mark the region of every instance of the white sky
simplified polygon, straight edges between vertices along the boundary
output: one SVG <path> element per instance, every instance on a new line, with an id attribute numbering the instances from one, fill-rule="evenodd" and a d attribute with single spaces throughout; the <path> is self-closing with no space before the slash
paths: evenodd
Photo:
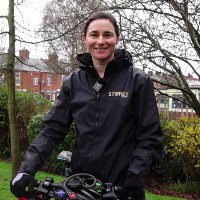
<path id="1" fill-rule="evenodd" d="M 36 41 L 40 41 L 40 39 L 35 36 L 34 30 L 38 29 L 40 24 L 42 21 L 42 11 L 46 3 L 50 2 L 50 0 L 15 0 L 15 4 L 20 3 L 22 4 L 20 5 L 16 5 L 15 8 L 15 19 L 17 23 L 21 26 L 27 28 L 25 29 L 21 28 L 19 29 L 16 28 L 16 35 L 18 35 L 25 40 L 34 42 Z M 16 42 L 16 48 L 15 46 L 16 54 L 17 55 L 18 55 L 18 51 L 23 48 L 27 48 L 30 52 L 30 57 L 33 58 L 46 58 L 47 56 L 45 52 L 44 45 L 44 44 L 33 45 L 22 43 Z M 0 16 L 3 15 L 7 15 L 8 13 L 8 8 L 9 0 L 0 0 Z M 0 18 L 0 33 L 2 30 L 7 31 L 8 31 L 7 24 L 7 20 L 5 19 Z M 7 50 L 8 46 L 8 37 L 7 37 L 0 40 L 0 48 L 5 47 Z M 20 26 L 16 24 L 16 27 Z M 29 31 L 26 30 L 31 30 Z"/>

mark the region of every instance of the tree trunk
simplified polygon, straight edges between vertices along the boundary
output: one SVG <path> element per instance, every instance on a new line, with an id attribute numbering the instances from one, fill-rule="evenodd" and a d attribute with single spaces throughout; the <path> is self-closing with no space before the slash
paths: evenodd
<path id="1" fill-rule="evenodd" d="M 12 166 L 12 177 L 15 175 L 18 169 L 21 162 L 20 150 L 19 141 L 19 136 L 16 123 L 15 102 L 15 77 L 14 70 L 15 50 L 15 35 L 14 14 L 14 0 L 9 0 L 8 24 L 9 28 L 9 47 L 8 51 L 7 72 L 7 76 L 8 96 L 8 111 L 10 127 L 11 148 Z"/>

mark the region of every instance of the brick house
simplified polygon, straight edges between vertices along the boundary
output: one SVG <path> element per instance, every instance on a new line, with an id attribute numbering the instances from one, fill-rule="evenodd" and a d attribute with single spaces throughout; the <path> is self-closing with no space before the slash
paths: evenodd
<path id="1" fill-rule="evenodd" d="M 40 93 L 46 98 L 52 102 L 54 102 L 56 97 L 58 94 L 60 90 L 62 83 L 63 78 L 66 74 L 64 70 L 60 70 L 58 66 L 58 57 L 54 56 L 57 54 L 50 54 L 49 56 L 49 60 L 45 60 L 39 59 L 29 58 L 29 53 L 30 53 L 27 49 L 23 49 L 19 51 L 19 55 L 15 61 L 15 79 L 16 89 L 21 91 L 32 90 L 34 94 L 35 93 Z"/>

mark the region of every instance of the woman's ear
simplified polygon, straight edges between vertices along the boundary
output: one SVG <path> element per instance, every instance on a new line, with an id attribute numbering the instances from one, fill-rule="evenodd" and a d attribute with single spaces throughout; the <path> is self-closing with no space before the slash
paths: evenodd
<path id="1" fill-rule="evenodd" d="M 120 40 L 118 36 L 117 40 L 116 45 L 118 44 Z"/>
<path id="2" fill-rule="evenodd" d="M 86 52 L 88 52 L 88 50 L 86 38 L 84 35 L 82 38 L 82 40 L 85 46 Z"/>
<path id="3" fill-rule="evenodd" d="M 87 45 L 86 38 L 87 37 L 83 36 L 82 39 L 85 45 Z"/>

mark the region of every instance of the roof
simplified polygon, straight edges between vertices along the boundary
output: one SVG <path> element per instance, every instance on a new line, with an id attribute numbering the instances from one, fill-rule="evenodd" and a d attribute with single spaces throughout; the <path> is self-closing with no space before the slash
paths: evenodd
<path id="1" fill-rule="evenodd" d="M 27 59 L 24 59 L 20 61 L 19 58 L 15 61 L 15 70 L 24 71 L 38 71 L 51 73 L 55 73 L 54 70 L 50 69 L 45 62 L 42 61 L 44 60 L 31 58 Z"/>
<path id="2" fill-rule="evenodd" d="M 175 78 L 166 74 L 157 72 L 158 73 L 153 74 L 153 73 L 154 72 L 150 71 L 149 70 L 148 75 L 155 80 L 165 83 L 166 81 L 166 84 L 173 85 L 177 85 L 177 82 Z M 196 78 L 192 78 L 194 77 L 191 75 L 187 76 L 185 76 L 185 80 L 186 80 L 190 88 L 200 88 L 200 80 Z M 160 83 L 155 82 L 154 85 L 157 88 L 163 89 L 167 89 L 171 86 L 163 85 Z"/>
<path id="3" fill-rule="evenodd" d="M 196 79 L 191 79 L 193 80 L 187 80 L 188 85 L 193 88 L 200 88 L 200 80 Z"/>

